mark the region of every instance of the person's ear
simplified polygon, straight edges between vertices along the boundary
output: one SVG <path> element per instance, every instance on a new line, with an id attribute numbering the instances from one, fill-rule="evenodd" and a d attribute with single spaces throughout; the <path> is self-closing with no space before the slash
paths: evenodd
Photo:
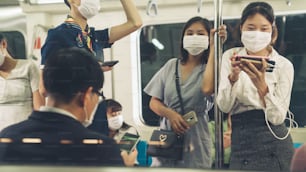
<path id="1" fill-rule="evenodd" d="M 93 87 L 91 87 L 87 88 L 88 89 L 84 92 L 83 101 L 83 106 L 85 106 L 90 105 L 90 104 L 92 100 L 91 101 L 92 97 Z"/>

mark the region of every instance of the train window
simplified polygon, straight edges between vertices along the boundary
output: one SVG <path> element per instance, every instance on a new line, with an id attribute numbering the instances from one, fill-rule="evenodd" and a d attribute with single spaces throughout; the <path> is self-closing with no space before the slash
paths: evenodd
<path id="1" fill-rule="evenodd" d="M 159 117 L 150 110 L 149 105 L 150 97 L 142 91 L 152 77 L 161 67 L 165 62 L 171 58 L 180 56 L 179 48 L 179 44 L 181 32 L 184 23 L 176 23 L 174 24 L 167 24 L 151 25 L 143 27 L 140 36 L 140 49 L 141 63 L 140 67 L 141 71 L 142 114 L 145 124 L 153 126 L 157 126 L 159 123 Z M 294 115 L 296 120 L 300 127 L 306 127 L 306 117 L 304 113 L 306 112 L 306 107 L 303 103 L 306 98 L 306 50 L 303 45 L 306 45 L 306 14 L 291 14 L 289 15 L 278 15 L 276 18 L 276 22 L 279 35 L 274 47 L 282 55 L 287 58 L 293 63 L 295 70 L 295 75 L 291 99 L 290 109 Z M 241 45 L 239 27 L 239 19 L 231 19 L 223 21 L 227 26 L 228 38 L 224 46 L 224 50 Z"/>
<path id="2" fill-rule="evenodd" d="M 25 39 L 22 33 L 17 31 L 2 31 L 4 32 L 0 32 L 0 33 L 4 34 L 7 39 L 8 45 L 9 50 L 12 56 L 17 59 L 26 59 L 26 52 Z"/>

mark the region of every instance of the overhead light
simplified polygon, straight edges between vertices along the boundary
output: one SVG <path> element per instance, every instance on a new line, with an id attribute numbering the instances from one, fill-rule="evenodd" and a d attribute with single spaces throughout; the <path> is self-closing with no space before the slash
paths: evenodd
<path id="1" fill-rule="evenodd" d="M 155 38 L 154 39 L 153 37 L 152 42 L 156 48 L 160 49 L 158 50 L 163 50 L 164 49 L 164 45 L 161 43 L 160 42 L 160 41 Z"/>

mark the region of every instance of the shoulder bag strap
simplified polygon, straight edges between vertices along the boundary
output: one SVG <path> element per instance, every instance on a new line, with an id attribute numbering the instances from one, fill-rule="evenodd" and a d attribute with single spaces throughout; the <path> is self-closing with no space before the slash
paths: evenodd
<path id="1" fill-rule="evenodd" d="M 176 88 L 178 95 L 180 103 L 182 114 L 183 116 L 185 113 L 185 111 L 183 103 L 183 98 L 182 100 L 180 85 L 179 80 L 178 67 L 179 63 L 179 59 L 177 59 L 176 64 L 176 69 L 175 73 L 176 77 L 175 82 L 176 80 Z"/>

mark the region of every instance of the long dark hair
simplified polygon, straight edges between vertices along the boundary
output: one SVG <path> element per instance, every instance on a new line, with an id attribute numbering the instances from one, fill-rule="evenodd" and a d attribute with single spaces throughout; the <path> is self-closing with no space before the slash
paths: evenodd
<path id="1" fill-rule="evenodd" d="M 181 63 L 186 63 L 188 58 L 188 51 L 186 51 L 183 47 L 183 40 L 185 32 L 192 24 L 197 23 L 201 23 L 207 31 L 208 32 L 208 36 L 210 36 L 211 25 L 209 21 L 207 19 L 197 16 L 188 20 L 184 26 L 181 35 L 180 43 L 181 57 Z M 201 62 L 203 63 L 207 63 L 209 51 L 209 47 L 208 49 L 204 51 L 201 58 Z"/>

